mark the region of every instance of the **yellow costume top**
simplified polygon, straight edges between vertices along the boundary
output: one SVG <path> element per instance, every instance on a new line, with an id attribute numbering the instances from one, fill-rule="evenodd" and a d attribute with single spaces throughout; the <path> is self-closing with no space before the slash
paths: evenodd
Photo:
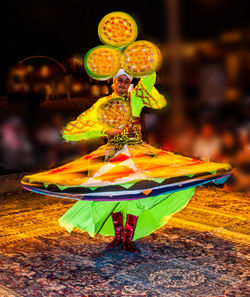
<path id="1" fill-rule="evenodd" d="M 100 106 L 108 101 L 113 98 L 117 98 L 116 94 L 112 93 L 111 95 L 104 97 L 100 98 L 93 106 L 78 116 L 76 120 L 69 122 L 66 126 L 63 135 L 64 139 L 71 141 L 77 141 L 84 140 L 97 137 L 106 136 L 105 131 L 105 127 L 102 122 L 98 120 L 98 110 Z M 149 107 L 155 109 L 160 109 L 166 106 L 166 100 L 164 96 L 158 92 L 154 86 L 156 78 L 156 74 L 155 72 L 149 76 L 141 78 L 138 84 L 133 91 L 129 93 L 132 112 L 132 117 L 139 117 L 141 111 L 144 106 Z"/>

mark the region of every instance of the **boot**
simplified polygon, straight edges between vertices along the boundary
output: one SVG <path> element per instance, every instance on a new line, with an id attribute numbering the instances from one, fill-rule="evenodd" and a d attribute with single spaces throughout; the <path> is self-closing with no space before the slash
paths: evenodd
<path id="1" fill-rule="evenodd" d="M 115 233 L 115 237 L 111 243 L 108 246 L 109 249 L 115 248 L 121 245 L 123 240 L 123 217 L 121 212 L 116 212 L 118 213 L 112 213 L 112 216 Z"/>
<path id="2" fill-rule="evenodd" d="M 127 220 L 126 220 L 124 236 L 122 248 L 123 250 L 134 253 L 140 253 L 141 251 L 134 245 L 132 241 L 137 220 L 138 217 L 133 215 L 127 214 Z"/>

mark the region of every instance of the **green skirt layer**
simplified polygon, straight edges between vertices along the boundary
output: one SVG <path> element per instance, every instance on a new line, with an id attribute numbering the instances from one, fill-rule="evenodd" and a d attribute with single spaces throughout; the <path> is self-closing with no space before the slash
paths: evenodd
<path id="1" fill-rule="evenodd" d="M 194 194 L 195 187 L 173 193 L 137 200 L 124 201 L 118 202 L 120 201 L 79 201 L 74 204 L 59 220 L 60 225 L 66 228 L 68 232 L 72 231 L 74 227 L 78 228 L 89 233 L 92 238 L 98 233 L 107 236 L 114 236 L 114 229 L 111 214 L 114 212 L 123 212 L 124 223 L 125 225 L 126 215 L 129 214 L 138 216 L 137 224 L 134 235 L 133 240 L 136 240 L 150 234 L 167 223 L 171 216 L 185 207 Z"/>

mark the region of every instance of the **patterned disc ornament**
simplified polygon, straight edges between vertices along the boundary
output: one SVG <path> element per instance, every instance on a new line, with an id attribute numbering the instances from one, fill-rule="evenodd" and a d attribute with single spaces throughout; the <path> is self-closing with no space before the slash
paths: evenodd
<path id="1" fill-rule="evenodd" d="M 107 103 L 102 104 L 99 108 L 98 113 L 98 117 L 102 124 L 108 128 L 115 128 L 120 129 L 124 127 L 127 123 L 129 120 L 131 116 L 131 110 L 130 106 L 128 102 L 119 98 L 109 100 Z"/>
<path id="2" fill-rule="evenodd" d="M 156 45 L 151 42 L 147 41 L 136 41 L 127 46 L 122 54 L 121 59 L 121 66 L 124 70 L 126 72 L 130 75 L 137 78 L 152 74 L 153 72 L 158 70 L 160 67 L 162 59 L 161 51 Z"/>
<path id="3" fill-rule="evenodd" d="M 103 18 L 99 24 L 98 29 L 98 34 L 100 39 L 102 43 L 121 48 L 136 40 L 138 32 L 137 26 L 134 20 L 129 14 L 122 12 L 117 11 L 110 13 L 103 17 Z"/>
<path id="4" fill-rule="evenodd" d="M 121 51 L 113 47 L 105 45 L 101 45 L 89 50 L 85 56 L 84 60 L 84 64 L 86 71 L 90 77 L 91 77 L 97 80 L 107 80 L 113 77 L 118 71 L 120 67 L 120 65 Z"/>

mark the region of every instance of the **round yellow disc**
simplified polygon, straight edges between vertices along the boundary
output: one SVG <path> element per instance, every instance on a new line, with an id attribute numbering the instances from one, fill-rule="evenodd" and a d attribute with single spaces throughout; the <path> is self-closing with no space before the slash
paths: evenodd
<path id="1" fill-rule="evenodd" d="M 89 76 L 97 80 L 106 80 L 112 78 L 118 71 L 120 67 L 120 65 L 121 51 L 115 48 L 110 46 L 102 45 L 103 46 L 98 46 L 88 51 L 88 52 L 85 56 L 84 61 L 84 65 L 87 72 Z"/>
<path id="2" fill-rule="evenodd" d="M 119 98 L 113 98 L 115 99 L 111 99 L 106 103 L 101 105 L 98 110 L 98 118 L 104 126 L 108 127 L 109 128 L 119 128 L 119 129 L 125 126 L 128 122 L 131 116 L 131 109 L 129 103 Z"/>
<path id="3" fill-rule="evenodd" d="M 121 65 L 122 69 L 130 75 L 137 78 L 148 75 L 159 69 L 162 60 L 162 56 L 160 50 L 156 45 L 151 42 L 147 41 L 137 41 L 132 43 L 127 46 L 122 54 L 121 59 Z"/>
<path id="4" fill-rule="evenodd" d="M 138 31 L 136 23 L 132 17 L 128 13 L 118 11 L 110 13 L 103 17 L 103 18 L 99 24 L 98 29 L 98 34 L 101 41 L 105 44 L 121 48 L 134 41 L 137 37 Z"/>

